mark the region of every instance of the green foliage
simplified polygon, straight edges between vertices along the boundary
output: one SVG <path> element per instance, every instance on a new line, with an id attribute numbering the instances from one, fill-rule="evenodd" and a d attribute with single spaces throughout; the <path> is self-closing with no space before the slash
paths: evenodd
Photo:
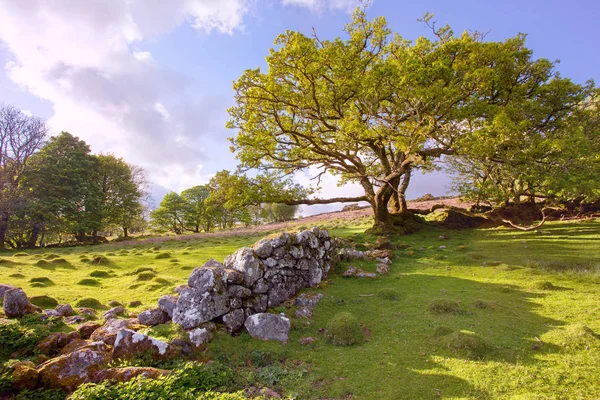
<path id="1" fill-rule="evenodd" d="M 82 385 L 71 395 L 70 399 L 75 400 L 122 400 L 152 400 L 175 399 L 187 400 L 210 399 L 232 399 L 245 398 L 240 394 L 216 394 L 209 391 L 219 388 L 232 388 L 236 379 L 234 371 L 219 363 L 200 364 L 191 362 L 183 364 L 169 375 L 160 377 L 156 379 L 150 379 L 140 376 L 128 382 L 113 384 L 107 383 Z"/>
<path id="2" fill-rule="evenodd" d="M 351 314 L 347 312 L 342 312 L 335 315 L 327 324 L 326 331 L 328 336 L 328 340 L 333 344 L 337 346 L 347 346 L 360 343 L 364 340 L 364 333 L 357 319 Z"/>
<path id="3" fill-rule="evenodd" d="M 67 395 L 64 391 L 56 389 L 48 389 L 40 388 L 34 390 L 26 389 L 21 391 L 15 396 L 15 400 L 28 400 L 32 399 L 41 400 L 64 400 Z"/>
<path id="4" fill-rule="evenodd" d="M 33 351 L 34 347 L 38 342 L 49 334 L 48 328 L 40 323 L 39 319 L 28 323 L 27 319 L 14 321 L 0 320 L 0 351 L 4 356 L 19 350 L 25 353 Z"/>

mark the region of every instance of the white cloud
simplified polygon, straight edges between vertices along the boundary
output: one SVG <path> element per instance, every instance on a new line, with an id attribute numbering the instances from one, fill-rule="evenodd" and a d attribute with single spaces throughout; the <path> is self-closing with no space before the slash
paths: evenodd
<path id="1" fill-rule="evenodd" d="M 176 191 L 185 188 L 176 185 L 198 184 L 191 179 L 204 179 L 197 173 L 201 157 L 201 138 L 214 132 L 216 125 L 223 127 L 225 115 L 224 99 L 190 98 L 186 91 L 191 79 L 174 71 L 163 68 L 154 61 L 151 53 L 138 48 L 142 40 L 166 33 L 187 21 L 192 27 L 205 33 L 216 32 L 230 34 L 242 26 L 247 0 L 177 0 L 166 2 L 158 0 L 139 0 L 117 1 L 91 0 L 70 2 L 41 0 L 0 0 L 0 39 L 11 54 L 12 61 L 5 66 L 6 73 L 12 81 L 36 96 L 52 103 L 54 113 L 48 122 L 55 132 L 67 130 L 87 141 L 95 151 L 112 152 L 147 169 L 151 178 Z M 182 173 L 190 173 L 190 180 L 181 179 Z"/>
<path id="2" fill-rule="evenodd" d="M 350 12 L 357 8 L 362 3 L 358 0 L 282 0 L 283 5 L 289 6 L 293 6 L 304 7 L 310 9 L 314 11 L 321 11 L 327 9 L 333 10 L 338 9 Z"/>

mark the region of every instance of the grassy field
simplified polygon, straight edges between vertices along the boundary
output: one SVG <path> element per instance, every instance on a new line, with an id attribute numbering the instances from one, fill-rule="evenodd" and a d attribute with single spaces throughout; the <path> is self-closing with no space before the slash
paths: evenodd
<path id="1" fill-rule="evenodd" d="M 251 339 L 246 333 L 234 338 L 222 333 L 212 341 L 203 357 L 215 359 L 234 368 L 244 386 L 267 386 L 294 398 L 414 399 L 456 398 L 505 399 L 600 399 L 600 220 L 582 222 L 557 222 L 545 224 L 540 233 L 499 229 L 458 231 L 424 230 L 414 235 L 393 238 L 397 247 L 390 274 L 373 280 L 341 278 L 341 272 L 350 264 L 373 272 L 376 264 L 368 262 L 340 263 L 328 281 L 314 290 L 326 295 L 315 310 L 313 320 L 292 319 L 293 327 L 288 345 Z M 245 236 L 231 238 L 164 242 L 155 250 L 153 244 L 109 245 L 63 250 L 32 251 L 22 255 L 7 252 L 0 256 L 0 282 L 22 286 L 30 296 L 46 294 L 64 302 L 74 303 L 83 297 L 94 297 L 105 303 L 111 300 L 144 302 L 137 310 L 154 306 L 156 299 L 176 285 L 184 283 L 192 268 L 212 257 L 221 260 L 239 247 L 251 244 L 260 237 Z M 366 340 L 356 345 L 342 347 L 329 344 L 322 332 L 331 318 L 341 312 L 350 312 L 361 322 Z M 366 243 L 374 243 L 376 238 L 362 234 L 368 221 L 356 219 L 351 226 L 338 221 L 329 227 L 332 234 L 346 238 L 360 248 Z M 135 271 L 142 267 L 153 268 L 154 274 L 139 275 Z M 316 342 L 302 347 L 300 337 L 315 337 Z M 279 307 L 275 311 L 293 315 L 294 308 Z M 154 328 L 156 334 L 167 331 L 167 327 Z"/>

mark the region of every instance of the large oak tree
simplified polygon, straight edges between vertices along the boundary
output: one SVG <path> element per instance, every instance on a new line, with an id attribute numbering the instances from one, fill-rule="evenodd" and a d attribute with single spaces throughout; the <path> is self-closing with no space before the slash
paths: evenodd
<path id="1" fill-rule="evenodd" d="M 345 29 L 346 37 L 327 40 L 290 31 L 278 36 L 267 58 L 268 70 L 264 73 L 260 68 L 247 70 L 234 85 L 236 105 L 229 110 L 231 117 L 227 127 L 238 130 L 232 148 L 243 167 L 264 169 L 289 174 L 312 167 L 340 176 L 342 182 L 358 182 L 364 190 L 364 196 L 348 199 L 305 199 L 295 202 L 305 204 L 365 200 L 372 204 L 376 230 L 389 231 L 397 218 L 392 218 L 389 211 L 401 216 L 407 216 L 405 193 L 414 170 L 430 170 L 441 156 L 468 153 L 478 136 L 498 135 L 498 116 L 508 111 L 518 121 L 518 109 L 536 108 L 534 123 L 545 123 L 548 127 L 561 118 L 561 109 L 579 101 L 582 88 L 556 75 L 552 61 L 534 58 L 532 51 L 525 46 L 525 36 L 521 35 L 498 42 L 486 41 L 483 34 L 468 32 L 455 36 L 448 26 L 437 30 L 427 15 L 424 22 L 432 28 L 432 38 L 421 37 L 413 43 L 390 31 L 383 17 L 369 21 L 363 11 L 357 10 Z M 557 89 L 568 85 L 568 90 Z"/>

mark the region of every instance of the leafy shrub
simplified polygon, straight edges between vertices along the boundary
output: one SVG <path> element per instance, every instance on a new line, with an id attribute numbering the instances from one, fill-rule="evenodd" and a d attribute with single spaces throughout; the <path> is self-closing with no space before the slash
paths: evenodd
<path id="1" fill-rule="evenodd" d="M 49 334 L 48 328 L 42 325 L 41 326 L 33 327 L 27 326 L 28 319 L 23 319 L 20 321 L 14 321 L 0 320 L 0 352 L 6 354 L 10 354 L 17 350 L 28 351 L 33 350 L 35 344 Z"/>
<path id="2" fill-rule="evenodd" d="M 31 283 L 37 283 L 41 285 L 43 285 L 43 287 L 52 286 L 54 286 L 55 285 L 53 281 L 47 277 L 34 277 L 36 278 L 32 278 L 28 281 Z"/>
<path id="3" fill-rule="evenodd" d="M 100 286 L 101 284 L 98 280 L 91 278 L 85 278 L 76 283 L 79 285 L 88 286 Z"/>
<path id="4" fill-rule="evenodd" d="M 31 303 L 43 309 L 47 309 L 56 307 L 58 305 L 58 301 L 55 299 L 49 296 L 45 295 L 40 295 L 42 296 L 34 296 L 29 299 Z"/>
<path id="5" fill-rule="evenodd" d="M 170 256 L 172 255 L 168 252 L 162 252 L 164 253 L 160 253 L 155 256 L 155 259 L 164 259 L 172 257 Z"/>
<path id="6" fill-rule="evenodd" d="M 458 303 L 454 301 L 446 299 L 434 299 L 428 306 L 429 311 L 435 314 L 460 314 L 464 312 L 460 307 Z"/>
<path id="7" fill-rule="evenodd" d="M 351 314 L 347 312 L 342 312 L 335 315 L 328 323 L 326 329 L 328 339 L 333 345 L 342 346 L 347 346 L 362 342 L 364 339 L 364 334 L 358 320 Z"/>
<path id="8" fill-rule="evenodd" d="M 82 307 L 96 309 L 101 309 L 106 308 L 100 301 L 94 298 L 84 298 L 79 300 L 75 303 L 76 307 Z"/>
<path id="9" fill-rule="evenodd" d="M 383 288 L 385 289 L 381 289 L 378 293 L 378 296 L 386 300 L 395 301 L 399 300 L 400 296 L 400 295 L 396 290 L 389 288 Z"/>
<path id="10" fill-rule="evenodd" d="M 215 393 L 209 391 L 216 388 L 224 389 L 231 388 L 236 376 L 233 370 L 219 363 L 200 364 L 191 362 L 184 364 L 169 375 L 160 377 L 156 379 L 151 379 L 139 376 L 128 382 L 112 384 L 108 382 L 97 384 L 86 384 L 79 387 L 71 396 L 70 400 L 133 400 L 160 400 L 167 399 L 190 400 L 233 400 L 244 399 L 243 393 Z"/>

